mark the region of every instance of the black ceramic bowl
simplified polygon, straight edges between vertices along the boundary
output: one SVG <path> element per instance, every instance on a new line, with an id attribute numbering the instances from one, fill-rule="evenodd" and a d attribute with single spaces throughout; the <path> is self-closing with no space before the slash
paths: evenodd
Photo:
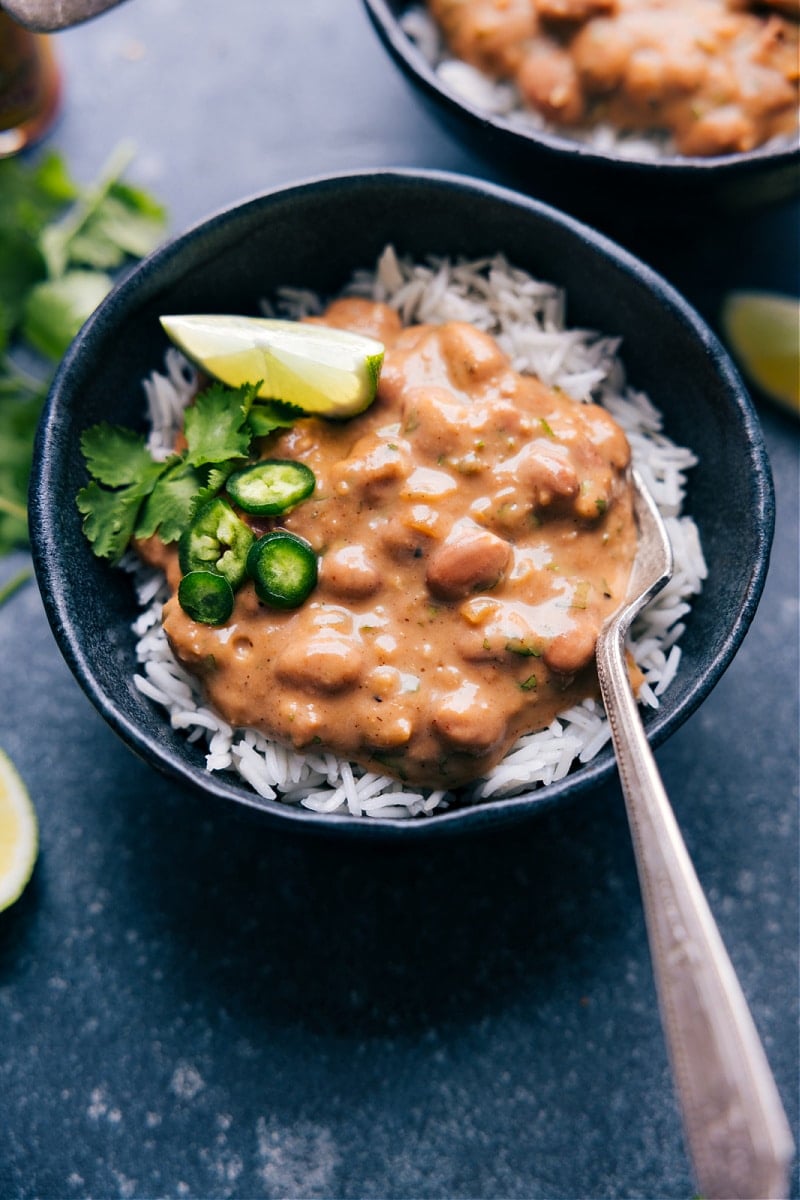
<path id="1" fill-rule="evenodd" d="M 601 223 L 621 237 L 632 225 L 646 228 L 654 221 L 690 225 L 708 217 L 709 213 L 735 213 L 763 207 L 794 197 L 800 192 L 800 144 L 781 148 L 762 147 L 746 153 L 708 158 L 663 155 L 657 160 L 635 161 L 597 150 L 558 133 L 526 131 L 502 116 L 492 116 L 445 87 L 418 48 L 402 29 L 401 18 L 419 0 L 364 0 L 366 10 L 387 52 L 425 104 L 456 138 L 491 166 L 502 172 L 510 183 L 582 217 Z"/>
<path id="2" fill-rule="evenodd" d="M 680 674 L 646 724 L 652 743 L 660 743 L 703 701 L 733 657 L 756 609 L 767 565 L 773 522 L 771 479 L 757 420 L 738 376 L 718 342 L 692 309 L 658 275 L 605 238 L 538 202 L 485 183 L 439 173 L 390 170 L 313 180 L 253 198 L 215 215 L 157 251 L 120 283 L 81 331 L 58 371 L 38 433 L 30 502 L 35 569 L 49 619 L 63 655 L 91 700 L 125 742 L 155 767 L 220 799 L 260 810 L 265 819 L 309 829 L 368 833 L 401 838 L 460 829 L 479 829 L 529 815 L 543 806 L 593 787 L 615 768 L 610 748 L 559 783 L 527 795 L 407 821 L 327 816 L 261 799 L 233 776 L 205 772 L 202 749 L 189 743 L 133 685 L 135 600 L 128 576 L 96 559 L 83 535 L 74 497 L 85 481 L 79 444 L 82 431 L 101 420 L 144 428 L 143 377 L 162 366 L 167 343 L 158 323 L 158 314 L 195 311 L 256 312 L 259 300 L 282 285 L 307 286 L 322 294 L 336 294 L 357 267 L 371 268 L 387 242 L 418 260 L 430 254 L 482 256 L 502 250 L 517 266 L 567 289 L 569 323 L 621 336 L 630 383 L 646 391 L 665 414 L 665 433 L 698 453 L 701 464 L 692 471 L 688 507 L 698 522 L 710 575 L 689 619 Z"/>

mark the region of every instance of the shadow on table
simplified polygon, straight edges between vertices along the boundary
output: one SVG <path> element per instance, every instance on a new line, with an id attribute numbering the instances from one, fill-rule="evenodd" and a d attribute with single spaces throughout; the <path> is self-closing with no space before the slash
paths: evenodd
<path id="1" fill-rule="evenodd" d="M 562 808 L 546 811 L 527 824 L 485 836 L 421 843 L 415 847 L 327 841 L 264 829 L 251 820 L 232 819 L 229 812 L 200 813 L 193 797 L 174 796 L 150 810 L 149 843 L 127 859 L 129 876 L 117 885 L 132 890 L 124 904 L 139 913 L 172 961 L 164 964 L 165 977 L 185 996 L 203 995 L 233 1015 L 257 1016 L 326 1031 L 411 1032 L 445 1020 L 478 1017 L 540 982 L 548 997 L 562 984 L 579 996 L 606 954 L 606 943 L 625 936 L 637 922 L 639 901 L 622 801 L 614 786 Z M 151 857 L 143 872 L 142 853 Z"/>
<path id="2" fill-rule="evenodd" d="M 42 870 L 38 865 L 21 897 L 10 907 L 0 913 L 0 987 L 4 983 L 6 966 L 11 974 L 14 964 L 27 955 L 32 932 L 38 918 L 42 889 Z"/>

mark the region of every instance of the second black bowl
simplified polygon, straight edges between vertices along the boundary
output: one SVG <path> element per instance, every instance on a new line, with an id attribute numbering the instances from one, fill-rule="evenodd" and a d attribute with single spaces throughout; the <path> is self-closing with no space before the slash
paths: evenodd
<path id="1" fill-rule="evenodd" d="M 670 155 L 639 161 L 619 156 L 611 149 L 603 151 L 559 133 L 522 128 L 502 116 L 491 114 L 447 88 L 402 26 L 403 15 L 418 5 L 407 0 L 364 0 L 366 11 L 384 47 L 420 99 L 457 140 L 516 185 L 587 220 L 597 221 L 620 238 L 634 227 L 649 228 L 654 222 L 688 226 L 708 218 L 711 212 L 734 214 L 786 201 L 800 194 L 800 145 L 763 146 L 744 153 L 705 158 Z"/>

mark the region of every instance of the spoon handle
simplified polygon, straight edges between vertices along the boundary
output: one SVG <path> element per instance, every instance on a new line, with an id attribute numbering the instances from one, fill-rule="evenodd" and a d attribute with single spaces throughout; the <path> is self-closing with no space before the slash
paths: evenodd
<path id="1" fill-rule="evenodd" d="M 705 1200 L 783 1200 L 788 1192 L 788 1173 L 794 1147 L 779 1095 L 749 1009 L 692 865 L 646 739 L 629 680 L 624 653 L 624 628 L 598 646 L 598 673 L 610 724 L 636 857 L 661 1015 L 698 1187 Z"/>

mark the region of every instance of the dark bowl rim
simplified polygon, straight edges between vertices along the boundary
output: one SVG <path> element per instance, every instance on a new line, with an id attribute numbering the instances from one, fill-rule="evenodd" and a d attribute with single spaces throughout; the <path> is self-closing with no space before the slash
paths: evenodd
<path id="1" fill-rule="evenodd" d="M 703 176 L 712 174 L 720 180 L 756 173 L 766 165 L 777 167 L 800 164 L 800 140 L 789 146 L 767 144 L 749 151 L 697 158 L 675 154 L 661 154 L 651 159 L 623 156 L 548 130 L 527 130 L 496 114 L 489 113 L 445 87 L 412 40 L 402 29 L 389 0 L 362 0 L 368 15 L 385 47 L 421 88 L 425 97 L 440 106 L 452 117 L 492 131 L 510 143 L 540 148 L 555 157 L 561 157 L 618 170 L 630 175 L 648 176 L 661 171 L 670 171 L 675 179 L 700 180 Z"/>
<path id="2" fill-rule="evenodd" d="M 752 563 L 741 609 L 704 676 L 695 680 L 676 707 L 658 709 L 647 722 L 647 739 L 654 748 L 664 741 L 698 708 L 731 663 L 754 617 L 764 587 L 774 529 L 775 511 L 772 475 L 759 421 L 739 374 L 719 340 L 696 310 L 656 271 L 606 235 L 546 203 L 509 188 L 467 175 L 427 168 L 387 167 L 320 174 L 281 184 L 220 207 L 168 239 L 119 280 L 78 333 L 56 371 L 36 433 L 29 496 L 29 518 L 33 564 L 45 611 L 60 651 L 88 698 L 130 749 L 167 776 L 215 798 L 232 799 L 245 809 L 256 810 L 273 824 L 322 835 L 355 835 L 398 841 L 446 833 L 480 832 L 518 821 L 607 781 L 615 771 L 615 759 L 606 747 L 594 760 L 557 782 L 518 796 L 433 813 L 423 818 L 400 819 L 317 813 L 303 807 L 265 800 L 222 775 L 195 767 L 143 732 L 100 685 L 83 650 L 79 621 L 68 609 L 59 590 L 57 529 L 49 503 L 55 418 L 73 372 L 122 311 L 133 304 L 137 289 L 170 266 L 193 241 L 246 212 L 326 189 L 408 185 L 463 190 L 536 214 L 539 219 L 558 224 L 653 292 L 703 346 L 723 379 L 739 414 L 753 472 L 760 553 Z"/>

